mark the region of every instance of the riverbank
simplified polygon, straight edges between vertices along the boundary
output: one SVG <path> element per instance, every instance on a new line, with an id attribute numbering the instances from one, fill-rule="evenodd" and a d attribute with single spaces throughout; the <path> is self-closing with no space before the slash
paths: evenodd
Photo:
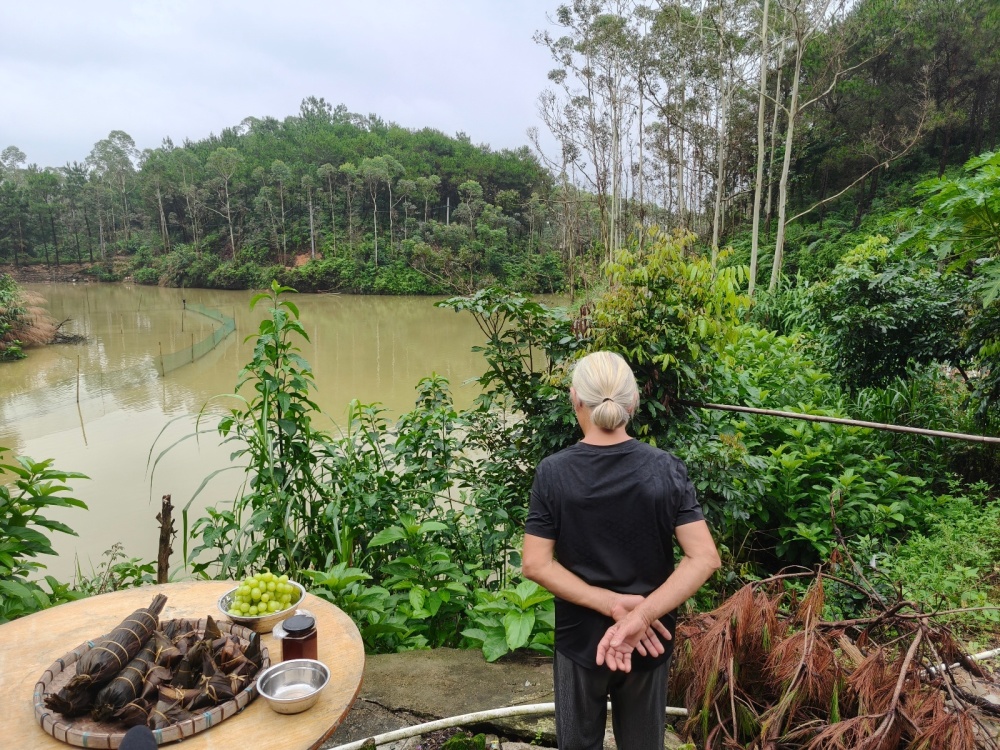
<path id="1" fill-rule="evenodd" d="M 64 263 L 57 266 L 52 264 L 12 265 L 0 265 L 0 275 L 6 274 L 11 276 L 18 284 L 63 283 L 81 283 L 94 282 L 98 280 L 94 274 L 97 263 Z"/>

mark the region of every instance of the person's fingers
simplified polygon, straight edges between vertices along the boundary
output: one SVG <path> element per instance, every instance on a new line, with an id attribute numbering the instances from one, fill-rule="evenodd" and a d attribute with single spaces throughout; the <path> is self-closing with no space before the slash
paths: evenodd
<path id="1" fill-rule="evenodd" d="M 611 671 L 617 671 L 617 655 L 615 651 L 610 650 L 606 652 L 604 660 L 605 666 Z"/>
<path id="2" fill-rule="evenodd" d="M 596 663 L 599 667 L 604 664 L 607 651 L 607 634 L 598 645 L 596 656 Z"/>
<path id="3" fill-rule="evenodd" d="M 653 649 L 647 648 L 647 642 L 645 638 L 643 638 L 637 643 L 636 648 L 640 655 L 645 656 Z"/>
<path id="4" fill-rule="evenodd" d="M 596 663 L 599 667 L 607 662 L 610 669 L 611 667 L 610 662 L 614 659 L 611 643 L 616 630 L 616 626 L 611 626 L 606 632 L 599 643 L 597 648 L 596 659 Z"/>
<path id="5" fill-rule="evenodd" d="M 659 656 L 665 652 L 665 648 L 656 634 L 654 630 L 651 627 L 647 632 L 643 640 L 646 642 L 647 651 L 653 656 Z"/>
<path id="6" fill-rule="evenodd" d="M 618 664 L 619 670 L 627 673 L 630 672 L 631 666 L 631 653 L 629 652 L 622 654 L 619 651 L 619 655 Z"/>
<path id="7" fill-rule="evenodd" d="M 671 640 L 672 638 L 671 634 L 667 627 L 658 619 L 652 622 L 652 627 L 658 634 L 666 640 Z"/>

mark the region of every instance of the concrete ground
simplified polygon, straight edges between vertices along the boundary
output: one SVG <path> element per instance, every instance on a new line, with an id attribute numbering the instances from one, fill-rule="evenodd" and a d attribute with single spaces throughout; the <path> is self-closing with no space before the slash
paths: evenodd
<path id="1" fill-rule="evenodd" d="M 492 664 L 486 663 L 480 651 L 446 649 L 367 656 L 360 696 L 344 722 L 323 747 L 333 748 L 407 726 L 469 713 L 510 706 L 551 702 L 553 698 L 551 658 L 513 655 Z M 494 750 L 515 750 L 532 745 L 537 748 L 555 748 L 554 717 L 547 715 L 535 717 L 516 717 L 462 727 L 474 734 L 494 735 Z M 396 750 L 415 750 L 426 745 L 417 738 L 387 745 Z M 679 739 L 668 731 L 665 748 L 677 748 L 680 744 Z M 609 723 L 609 734 L 605 746 L 613 749 Z"/>

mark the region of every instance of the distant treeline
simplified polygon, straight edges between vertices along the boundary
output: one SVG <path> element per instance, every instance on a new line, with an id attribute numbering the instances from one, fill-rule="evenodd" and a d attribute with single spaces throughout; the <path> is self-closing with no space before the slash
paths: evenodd
<path id="1" fill-rule="evenodd" d="M 545 205 L 552 179 L 526 148 L 498 151 L 429 129 L 413 131 L 311 97 L 303 101 L 299 114 L 282 120 L 249 118 L 216 136 L 178 146 L 166 139 L 161 147 L 139 152 L 129 134 L 117 130 L 95 145 L 87 159 L 58 168 L 25 167 L 26 156 L 13 146 L 3 151 L 0 190 L 0 260 L 18 265 L 28 263 L 105 262 L 107 273 L 132 273 L 139 282 L 230 288 L 256 287 L 284 268 L 302 264 L 303 256 L 326 263 L 298 279 L 304 287 L 394 292 L 449 291 L 495 280 L 526 289 L 552 291 L 563 284 L 561 262 L 549 255 L 553 246 Z"/>

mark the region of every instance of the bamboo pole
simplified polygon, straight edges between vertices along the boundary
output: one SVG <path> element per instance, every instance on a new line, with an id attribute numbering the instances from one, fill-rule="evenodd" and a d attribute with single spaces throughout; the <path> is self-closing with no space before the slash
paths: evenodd
<path id="1" fill-rule="evenodd" d="M 78 405 L 80 402 L 80 380 L 81 362 L 81 358 L 78 354 L 78 363 L 76 383 L 76 401 Z"/>
<path id="2" fill-rule="evenodd" d="M 842 418 L 739 406 L 696 402 L 678 399 L 678 403 L 687 406 L 716 410 L 755 414 L 843 425 L 847 426 L 868 428 L 900 433 L 921 435 L 931 437 L 952 439 L 991 444 L 1000 444 L 1000 437 L 977 435 L 936 430 Z"/>

